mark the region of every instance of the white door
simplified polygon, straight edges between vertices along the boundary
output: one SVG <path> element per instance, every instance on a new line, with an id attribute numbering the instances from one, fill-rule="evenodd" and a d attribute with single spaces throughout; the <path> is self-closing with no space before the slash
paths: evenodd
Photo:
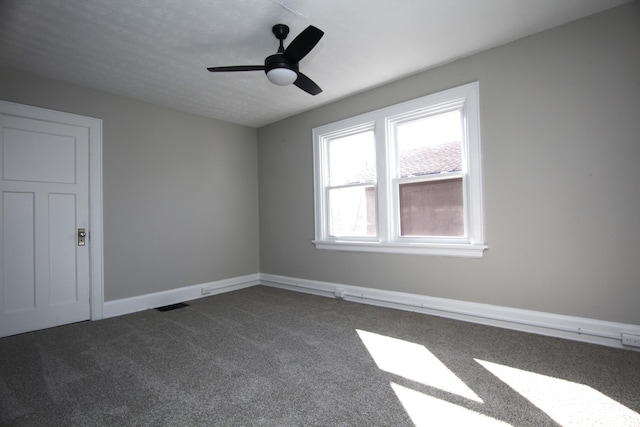
<path id="1" fill-rule="evenodd" d="M 0 337 L 89 319 L 91 315 L 90 305 L 89 220 L 89 129 L 85 127 L 31 118 L 0 114 L 0 191 L 0 254 Z M 85 246 L 78 246 L 78 229 L 84 229 L 87 234 Z"/>

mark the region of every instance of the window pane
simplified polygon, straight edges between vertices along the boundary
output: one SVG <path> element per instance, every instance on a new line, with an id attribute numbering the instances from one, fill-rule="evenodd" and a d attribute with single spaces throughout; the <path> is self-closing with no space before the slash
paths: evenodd
<path id="1" fill-rule="evenodd" d="M 374 186 L 358 186 L 330 190 L 329 195 L 330 217 L 330 236 L 376 236 L 376 199 Z"/>
<path id="2" fill-rule="evenodd" d="M 464 235 L 464 219 L 462 178 L 403 184 L 399 186 L 401 222 L 401 236 L 431 236 L 458 237 Z"/>
<path id="3" fill-rule="evenodd" d="M 398 152 L 398 165 L 399 177 L 420 176 L 445 172 L 462 171 L 462 163 L 461 147 L 462 135 L 462 124 L 459 110 L 453 111 L 398 124 L 396 128 L 396 133 Z"/>
<path id="4" fill-rule="evenodd" d="M 328 144 L 329 164 L 329 186 L 336 186 L 354 183 L 375 182 L 375 142 L 373 130 L 329 140 Z"/>

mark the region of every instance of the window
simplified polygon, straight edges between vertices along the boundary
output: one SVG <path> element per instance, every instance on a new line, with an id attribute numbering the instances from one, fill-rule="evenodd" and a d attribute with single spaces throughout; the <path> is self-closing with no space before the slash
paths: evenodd
<path id="1" fill-rule="evenodd" d="M 315 237 L 314 244 L 320 249 L 481 257 L 484 251 L 482 210 L 478 83 L 476 82 L 314 129 Z"/>

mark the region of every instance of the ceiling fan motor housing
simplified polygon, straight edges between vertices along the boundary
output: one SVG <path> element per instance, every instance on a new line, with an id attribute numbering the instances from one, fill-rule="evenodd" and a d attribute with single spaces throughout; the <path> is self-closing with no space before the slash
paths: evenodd
<path id="1" fill-rule="evenodd" d="M 265 72 L 269 73 L 268 72 L 273 69 L 278 68 L 283 68 L 292 70 L 296 72 L 298 71 L 298 64 L 293 64 L 281 54 L 278 53 L 273 55 L 268 56 L 265 60 Z"/>
<path id="2" fill-rule="evenodd" d="M 279 53 L 270 56 L 265 59 L 265 73 L 270 81 L 276 85 L 285 86 L 295 82 L 298 76 L 298 64 L 293 64 Z"/>

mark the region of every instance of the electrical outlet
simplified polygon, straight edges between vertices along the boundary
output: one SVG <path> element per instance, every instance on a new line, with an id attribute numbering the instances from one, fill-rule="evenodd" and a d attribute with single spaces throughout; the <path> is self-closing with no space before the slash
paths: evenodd
<path id="1" fill-rule="evenodd" d="M 622 335 L 621 333 L 622 339 L 622 344 L 627 346 L 640 347 L 640 335 L 636 335 L 628 334 L 623 333 Z"/>
<path id="2" fill-rule="evenodd" d="M 209 287 L 204 287 L 201 289 L 201 293 L 202 295 L 206 295 L 211 293 L 213 289 L 212 287 L 208 286 Z"/>

